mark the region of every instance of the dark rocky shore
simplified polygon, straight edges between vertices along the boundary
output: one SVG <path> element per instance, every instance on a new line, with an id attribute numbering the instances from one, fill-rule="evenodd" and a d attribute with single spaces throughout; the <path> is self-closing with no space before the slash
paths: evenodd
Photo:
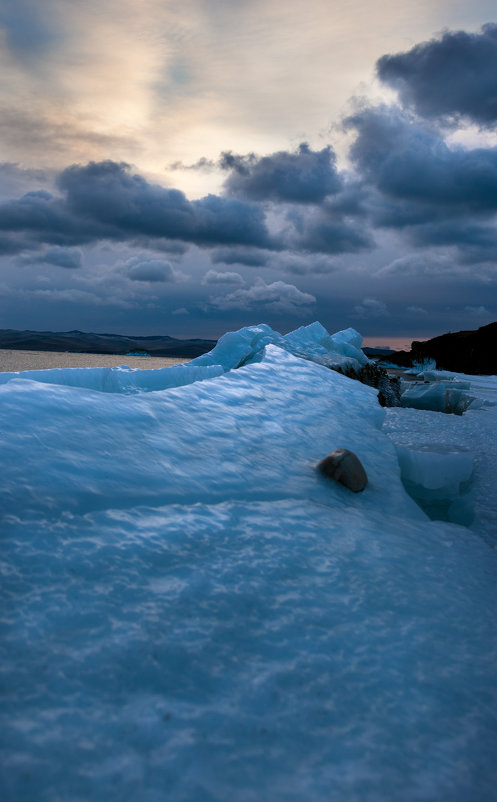
<path id="1" fill-rule="evenodd" d="M 475 375 L 497 375 L 497 321 L 476 330 L 448 333 L 423 342 L 413 340 L 410 352 L 404 351 L 395 352 L 388 355 L 388 361 L 403 367 L 410 367 L 415 362 L 421 362 L 431 359 L 435 360 L 438 368 L 446 370 Z"/>
<path id="2" fill-rule="evenodd" d="M 216 344 L 216 340 L 192 339 L 182 340 L 167 336 L 127 336 L 112 334 L 97 334 L 78 331 L 62 332 L 45 332 L 7 330 L 0 330 L 0 349 L 39 351 L 68 351 L 78 353 L 126 355 L 132 352 L 153 356 L 193 358 L 211 350 Z"/>

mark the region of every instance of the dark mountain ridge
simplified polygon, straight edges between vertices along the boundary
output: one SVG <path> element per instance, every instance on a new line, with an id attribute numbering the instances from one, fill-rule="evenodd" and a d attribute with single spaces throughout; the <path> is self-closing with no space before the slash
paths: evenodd
<path id="1" fill-rule="evenodd" d="M 125 355 L 133 351 L 144 352 L 153 356 L 188 357 L 193 358 L 211 350 L 217 341 L 196 338 L 183 340 L 164 335 L 134 336 L 83 332 L 76 330 L 64 332 L 37 331 L 4 329 L 0 331 L 0 349 L 43 351 L 67 351 L 81 353 Z"/>
<path id="2" fill-rule="evenodd" d="M 145 353 L 155 356 L 193 358 L 209 351 L 215 346 L 216 341 L 197 338 L 183 340 L 166 335 L 129 336 L 105 333 L 92 333 L 76 330 L 61 332 L 2 329 L 0 333 L 0 349 L 44 351 L 67 351 L 81 353 L 125 355 L 133 351 Z M 428 359 L 435 359 L 438 368 L 471 374 L 497 374 L 497 321 L 475 330 L 467 330 L 441 335 L 426 341 L 413 341 L 409 352 L 367 348 L 363 350 L 370 356 L 377 355 L 404 368 Z"/>

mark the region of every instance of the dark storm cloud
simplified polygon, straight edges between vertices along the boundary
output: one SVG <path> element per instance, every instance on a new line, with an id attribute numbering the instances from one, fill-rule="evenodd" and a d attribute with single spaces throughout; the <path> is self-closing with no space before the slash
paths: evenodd
<path id="1" fill-rule="evenodd" d="M 447 253 L 443 254 L 431 252 L 417 252 L 415 251 L 399 257 L 391 262 L 381 267 L 375 274 L 380 277 L 391 276 L 415 276 L 422 277 L 429 276 L 433 277 L 456 274 L 458 269 L 453 258 Z"/>
<path id="2" fill-rule="evenodd" d="M 252 267 L 264 267 L 267 263 L 271 252 L 262 250 L 258 250 L 238 248 L 218 248 L 211 255 L 211 260 L 213 263 L 236 264 L 240 264 Z"/>
<path id="3" fill-rule="evenodd" d="M 189 201 L 181 191 L 150 184 L 142 177 L 130 172 L 127 165 L 108 161 L 84 166 L 72 166 L 61 173 L 58 180 L 59 187 L 66 193 L 68 210 L 78 218 L 96 220 L 127 237 L 140 236 L 159 237 L 183 240 L 201 245 L 228 244 L 244 244 L 264 247 L 270 244 L 262 210 L 255 205 L 210 195 L 195 201 Z"/>
<path id="4" fill-rule="evenodd" d="M 282 204 L 275 234 L 267 229 L 264 204 L 211 195 L 190 202 L 181 191 L 150 184 L 142 176 L 132 173 L 127 165 L 107 161 L 83 166 L 73 165 L 58 175 L 56 182 L 59 196 L 43 190 L 30 191 L 18 199 L 10 199 L 0 204 L 0 231 L 15 238 L 7 241 L 15 252 L 15 239 L 19 240 L 19 250 L 37 250 L 44 244 L 63 246 L 72 246 L 104 240 L 125 241 L 167 249 L 167 242 L 176 241 L 183 249 L 185 243 L 218 248 L 215 260 L 261 266 L 266 263 L 270 252 L 292 249 L 333 254 L 360 250 L 371 245 L 372 241 L 364 226 L 345 218 L 338 206 L 291 206 Z"/>
<path id="5" fill-rule="evenodd" d="M 418 246 L 434 245 L 439 246 L 456 246 L 459 253 L 459 261 L 466 264 L 476 264 L 486 262 L 497 262 L 497 227 L 493 225 L 484 225 L 468 220 L 448 220 L 435 223 L 427 223 L 412 230 L 409 234 L 411 241 Z"/>
<path id="6" fill-rule="evenodd" d="M 357 137 L 350 150 L 350 155 L 362 177 L 386 198 L 386 205 L 380 203 L 376 211 L 376 219 L 380 224 L 399 226 L 422 223 L 429 219 L 460 215 L 488 215 L 497 212 L 497 148 L 481 148 L 469 150 L 461 147 L 449 147 L 436 132 L 404 114 L 397 107 L 381 107 L 364 109 L 348 119 L 345 124 L 356 129 Z"/>
<path id="7" fill-rule="evenodd" d="M 351 218 L 357 219 L 361 218 L 365 219 L 368 215 L 368 187 L 361 179 L 357 180 L 351 178 L 351 176 L 347 176 L 346 180 L 340 193 L 336 195 L 327 197 L 323 205 L 328 215 L 340 216 L 340 219 Z"/>
<path id="8" fill-rule="evenodd" d="M 43 260 L 45 263 L 69 269 L 76 269 L 81 267 L 83 263 L 82 253 L 79 249 L 75 249 L 59 247 L 54 247 L 47 250 L 43 256 Z"/>
<path id="9" fill-rule="evenodd" d="M 82 252 L 78 249 L 55 246 L 41 253 L 31 254 L 21 257 L 16 262 L 17 264 L 26 265 L 46 264 L 69 269 L 77 269 L 83 266 L 83 257 Z"/>
<path id="10" fill-rule="evenodd" d="M 231 172 L 224 185 L 228 195 L 253 200 L 305 204 L 322 202 L 327 195 L 337 193 L 341 189 L 342 181 L 336 169 L 335 155 L 329 146 L 319 151 L 312 151 L 306 143 L 300 145 L 295 153 L 283 151 L 259 158 L 252 154 L 245 156 L 235 155 L 229 152 L 223 154 L 220 163 L 221 168 Z"/>
<path id="11" fill-rule="evenodd" d="M 176 261 L 179 261 L 188 251 L 190 246 L 186 243 L 178 241 L 174 242 L 170 240 L 158 240 L 154 242 L 154 249 L 167 254 Z"/>
<path id="12" fill-rule="evenodd" d="M 26 244 L 23 238 L 17 238 L 9 235 L 5 236 L 0 234 L 0 255 L 13 255 L 21 253 L 22 251 L 26 249 Z"/>
<path id="13" fill-rule="evenodd" d="M 361 304 L 354 306 L 354 314 L 361 318 L 367 318 L 369 317 L 378 318 L 389 317 L 389 312 L 385 303 L 377 299 L 368 297 L 362 299 Z"/>
<path id="14" fill-rule="evenodd" d="M 133 258 L 124 267 L 122 272 L 131 280 L 141 282 L 154 283 L 175 282 L 178 276 L 168 262 L 156 259 L 147 259 Z"/>
<path id="15" fill-rule="evenodd" d="M 365 107 L 345 122 L 358 133 L 349 153 L 364 184 L 364 197 L 373 226 L 403 230 L 407 247 L 420 250 L 427 247 L 454 248 L 453 259 L 462 264 L 477 264 L 497 259 L 495 218 L 497 211 L 497 148 L 466 148 L 448 145 L 437 131 L 421 120 L 395 107 Z"/>
<path id="16" fill-rule="evenodd" d="M 335 263 L 331 260 L 329 255 L 324 253 L 304 251 L 299 252 L 291 249 L 278 252 L 270 251 L 256 251 L 252 254 L 245 254 L 236 249 L 216 249 L 210 255 L 211 264 L 241 265 L 258 268 L 266 268 L 279 271 L 283 273 L 298 275 L 315 274 L 328 274 L 336 270 Z"/>
<path id="17" fill-rule="evenodd" d="M 84 166 L 72 166 L 58 175 L 57 184 L 63 196 L 55 196 L 43 190 L 27 193 L 19 199 L 10 200 L 0 204 L 0 231 L 24 233 L 24 248 L 33 248 L 42 243 L 62 245 L 72 245 L 107 239 L 115 240 L 158 239 L 182 240 L 200 245 L 247 245 L 259 247 L 274 247 L 264 221 L 264 212 L 257 205 L 210 195 L 197 201 L 189 201 L 182 192 L 150 184 L 140 176 L 131 173 L 126 165 L 107 161 Z"/>
<path id="18" fill-rule="evenodd" d="M 296 255 L 290 252 L 279 254 L 271 265 L 285 273 L 301 276 L 311 274 L 321 275 L 328 274 L 335 272 L 337 268 L 335 262 L 330 259 L 327 255 L 321 254 L 311 254 L 305 253 L 301 255 Z"/>
<path id="19" fill-rule="evenodd" d="M 369 232 L 356 225 L 350 225 L 346 223 L 334 223 L 327 220 L 322 214 L 308 222 L 301 235 L 294 240 L 294 244 L 298 249 L 318 253 L 333 254 L 352 253 L 374 248 L 374 242 Z"/>
<path id="20" fill-rule="evenodd" d="M 65 201 L 44 190 L 38 190 L 24 194 L 20 199 L 8 200 L 0 204 L 0 232 L 15 233 L 19 251 L 27 249 L 32 250 L 38 248 L 43 244 L 66 245 L 82 244 L 105 237 L 108 230 L 97 221 L 88 219 L 81 220 L 71 214 Z"/>
<path id="21" fill-rule="evenodd" d="M 287 233 L 287 246 L 296 250 L 335 255 L 349 252 L 354 253 L 374 247 L 374 240 L 369 230 L 363 221 L 359 222 L 346 219 L 324 205 L 306 214 L 299 212 L 289 213 L 288 218 L 292 225 L 292 231 Z"/>
<path id="22" fill-rule="evenodd" d="M 383 56 L 377 63 L 377 72 L 380 80 L 398 91 L 401 102 L 412 107 L 421 115 L 430 118 L 465 116 L 483 126 L 493 125 L 497 120 L 497 24 L 486 24 L 480 33 L 473 34 L 462 31 L 444 33 L 442 38 L 419 44 L 404 53 Z"/>

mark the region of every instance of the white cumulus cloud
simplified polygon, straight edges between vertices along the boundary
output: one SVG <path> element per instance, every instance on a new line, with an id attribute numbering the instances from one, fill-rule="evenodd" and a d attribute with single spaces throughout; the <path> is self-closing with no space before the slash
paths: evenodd
<path id="1" fill-rule="evenodd" d="M 211 305 L 219 309 L 241 309 L 248 310 L 260 307 L 279 312 L 303 313 L 307 312 L 310 306 L 316 303 L 316 299 L 313 295 L 301 291 L 293 285 L 280 281 L 267 284 L 262 278 L 258 278 L 250 288 L 237 290 L 227 295 L 211 299 Z"/>
<path id="2" fill-rule="evenodd" d="M 242 285 L 246 283 L 243 278 L 238 272 L 220 272 L 210 269 L 204 276 L 202 283 L 203 285 L 214 284 L 223 284 Z"/>

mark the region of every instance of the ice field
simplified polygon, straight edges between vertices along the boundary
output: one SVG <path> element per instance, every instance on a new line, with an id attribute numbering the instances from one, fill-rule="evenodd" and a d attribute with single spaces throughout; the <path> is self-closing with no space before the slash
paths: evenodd
<path id="1" fill-rule="evenodd" d="M 443 376 L 440 381 L 471 384 L 467 392 L 480 400 L 461 415 L 411 408 L 380 408 L 375 390 L 328 368 L 364 364 L 360 335 L 350 329 L 331 336 L 317 323 L 283 337 L 264 325 L 225 335 L 213 351 L 185 365 L 155 371 L 112 368 L 73 369 L 0 374 L 1 459 L 1 751 L 0 797 L 7 802 L 451 802 L 489 802 L 497 797 L 497 636 L 496 632 L 497 524 L 497 377 Z M 365 491 L 356 494 L 316 472 L 316 462 L 336 448 L 348 448 L 359 456 L 370 479 Z"/>

